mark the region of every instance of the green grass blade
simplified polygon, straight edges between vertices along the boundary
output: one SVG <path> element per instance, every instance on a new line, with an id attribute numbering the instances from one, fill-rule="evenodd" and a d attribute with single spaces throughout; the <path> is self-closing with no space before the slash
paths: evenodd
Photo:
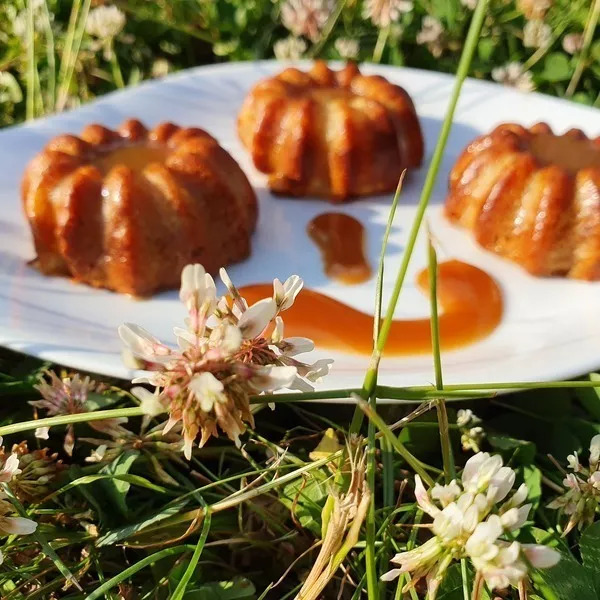
<path id="1" fill-rule="evenodd" d="M 438 270 L 437 255 L 430 236 L 428 236 L 428 263 L 430 298 L 430 314 L 432 349 L 434 365 L 436 390 L 443 390 L 443 380 L 440 345 L 439 322 L 437 291 Z M 445 479 L 448 484 L 455 476 L 455 466 L 449 434 L 449 428 L 448 417 L 444 398 L 439 398 L 435 400 L 436 405 Z"/>
<path id="2" fill-rule="evenodd" d="M 141 570 L 164 558 L 193 550 L 195 546 L 187 545 L 182 545 L 165 549 L 148 556 L 119 573 L 101 585 L 90 594 L 86 596 L 84 600 L 97 600 L 102 597 L 105 593 Z"/>
<path id="3" fill-rule="evenodd" d="M 204 520 L 201 533 L 193 554 L 184 573 L 171 597 L 171 600 L 183 600 L 186 589 L 196 569 L 210 530 L 211 520 L 211 515 L 210 510 L 207 510 L 205 505 L 204 516 Z"/>

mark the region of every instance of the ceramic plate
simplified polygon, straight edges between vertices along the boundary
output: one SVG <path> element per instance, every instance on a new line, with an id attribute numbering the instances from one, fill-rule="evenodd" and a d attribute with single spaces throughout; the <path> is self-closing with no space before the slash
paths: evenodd
<path id="1" fill-rule="evenodd" d="M 19 182 L 26 163 L 52 136 L 64 132 L 78 133 L 84 125 L 94 121 L 113 127 L 128 117 L 137 117 L 150 126 L 164 120 L 207 128 L 237 160 L 250 178 L 260 198 L 260 217 L 250 259 L 229 269 L 233 281 L 242 285 L 297 273 L 304 278 L 307 286 L 343 301 L 361 311 L 372 314 L 374 299 L 374 280 L 348 287 L 324 278 L 319 253 L 304 231 L 309 219 L 332 207 L 320 201 L 273 198 L 266 189 L 264 176 L 255 170 L 236 136 L 236 115 L 246 93 L 256 81 L 281 69 L 282 64 L 263 62 L 202 67 L 104 97 L 75 111 L 0 131 L 0 345 L 77 368 L 124 378 L 132 375 L 120 361 L 120 343 L 115 329 L 126 320 L 141 324 L 165 341 L 173 339 L 172 328 L 185 316 L 174 291 L 142 301 L 72 283 L 66 279 L 44 277 L 26 264 L 34 255 L 28 227 L 20 211 Z M 533 278 L 514 265 L 477 248 L 468 235 L 449 225 L 441 215 L 448 173 L 463 147 L 474 137 L 503 121 L 515 121 L 527 125 L 546 120 L 558 133 L 577 126 L 590 135 L 600 134 L 600 111 L 537 94 L 524 94 L 495 84 L 468 80 L 464 86 L 428 218 L 441 249 L 439 258 L 458 258 L 479 266 L 495 277 L 502 287 L 506 309 L 501 325 L 485 340 L 442 355 L 446 383 L 548 380 L 573 376 L 600 367 L 600 284 Z M 366 65 L 363 72 L 380 74 L 405 87 L 414 99 L 426 138 L 427 156 L 424 167 L 406 183 L 392 234 L 386 264 L 385 304 L 391 290 L 431 154 L 442 122 L 453 83 L 452 76 L 423 71 Z M 357 201 L 339 209 L 358 218 L 367 228 L 369 258 L 375 265 L 391 199 L 385 196 Z M 427 384 L 433 380 L 432 360 L 427 356 L 384 359 L 379 383 L 397 386 Z M 428 315 L 428 302 L 413 283 L 416 273 L 426 265 L 426 250 L 423 235 L 418 242 L 395 318 L 409 318 Z M 337 360 L 329 377 L 322 385 L 330 388 L 360 385 L 369 358 L 323 351 L 314 353 L 314 358 L 332 356 Z"/>

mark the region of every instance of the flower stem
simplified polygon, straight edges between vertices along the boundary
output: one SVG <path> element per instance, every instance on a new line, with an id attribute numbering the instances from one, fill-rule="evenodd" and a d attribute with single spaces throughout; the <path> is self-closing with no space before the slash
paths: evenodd
<path id="1" fill-rule="evenodd" d="M 57 416 L 40 419 L 36 419 L 13 424 L 0 427 L 0 437 L 22 432 L 36 429 L 40 427 L 49 427 L 98 420 L 103 420 L 111 418 L 140 416 L 144 414 L 140 407 L 132 407 L 128 408 L 114 409 Z"/>
<path id="2" fill-rule="evenodd" d="M 594 33 L 600 17 L 600 0 L 595 0 L 594 4 L 589 13 L 584 30 L 582 47 L 574 73 L 565 93 L 566 97 L 571 97 L 575 92 L 580 80 L 586 65 L 589 51 L 594 37 Z"/>
<path id="3" fill-rule="evenodd" d="M 467 562 L 464 558 L 460 560 L 461 572 L 462 584 L 463 596 L 463 600 L 469 600 L 469 592 L 468 588 L 469 584 L 467 568 Z"/>
<path id="4" fill-rule="evenodd" d="M 484 581 L 482 576 L 480 572 L 477 572 L 473 586 L 471 600 L 480 600 L 483 587 L 483 583 Z"/>
<path id="5" fill-rule="evenodd" d="M 443 381 L 441 361 L 438 308 L 437 293 L 437 276 L 438 270 L 437 255 L 430 236 L 428 236 L 428 268 L 429 274 L 431 334 L 435 376 L 436 389 L 443 390 Z M 436 405 L 445 479 L 448 484 L 455 476 L 455 466 L 449 434 L 449 427 L 446 406 L 443 397 L 435 400 Z"/>

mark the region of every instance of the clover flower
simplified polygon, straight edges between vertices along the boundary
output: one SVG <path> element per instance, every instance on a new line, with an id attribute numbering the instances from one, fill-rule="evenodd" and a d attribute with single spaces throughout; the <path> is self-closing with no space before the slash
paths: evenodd
<path id="1" fill-rule="evenodd" d="M 467 8 L 471 9 L 469 10 L 473 10 L 477 7 L 478 0 L 461 0 L 461 4 Z"/>
<path id="2" fill-rule="evenodd" d="M 419 507 L 433 519 L 431 526 L 433 536 L 419 547 L 396 555 L 391 561 L 401 567 L 383 575 L 381 579 L 388 581 L 403 573 L 411 573 L 408 589 L 423 577 L 426 581 L 430 600 L 434 599 L 447 570 L 453 561 L 468 558 L 491 590 L 505 588 L 511 585 L 516 586 L 528 576 L 528 564 L 540 569 L 551 566 L 559 560 L 559 554 L 554 550 L 543 546 L 522 544 L 501 539 L 505 535 L 522 527 L 529 515 L 531 504 L 524 504 L 528 494 L 528 488 L 524 483 L 508 498 L 515 481 L 515 473 L 511 468 L 504 466 L 500 456 L 480 452 L 467 461 L 460 482 L 454 480 L 446 485 L 437 484 L 427 492 L 419 476 L 415 476 L 415 496 Z"/>
<path id="3" fill-rule="evenodd" d="M 549 504 L 548 508 L 557 509 L 569 517 L 563 535 L 567 535 L 576 525 L 580 529 L 594 522 L 596 513 L 600 504 L 600 434 L 593 437 L 590 443 L 588 469 L 582 465 L 576 452 L 567 457 L 569 468 L 573 473 L 567 473 L 563 483 L 567 491 Z"/>
<path id="4" fill-rule="evenodd" d="M 510 87 L 515 87 L 515 88 L 525 92 L 531 92 L 536 88 L 532 78 L 531 72 L 525 71 L 522 64 L 518 62 L 510 62 L 503 66 L 494 68 L 491 73 L 493 79 L 498 82 Z"/>
<path id="5" fill-rule="evenodd" d="M 301 59 L 308 47 L 306 42 L 301 38 L 291 35 L 286 38 L 279 40 L 274 44 L 273 49 L 275 57 L 279 60 L 296 60 Z"/>
<path id="6" fill-rule="evenodd" d="M 117 36 L 124 28 L 126 21 L 125 14 L 117 7 L 113 5 L 108 6 L 104 5 L 100 5 L 89 12 L 85 27 L 86 32 L 90 35 L 103 40 L 111 39 Z"/>
<path id="7" fill-rule="evenodd" d="M 534 19 L 527 22 L 523 30 L 523 43 L 525 47 L 534 48 L 543 48 L 549 46 L 552 40 L 552 31 L 550 26 L 539 19 Z"/>
<path id="8" fill-rule="evenodd" d="M 37 527 L 35 522 L 26 518 L 12 516 L 14 509 L 12 505 L 8 500 L 8 495 L 2 490 L 0 490 L 0 535 L 26 535 L 34 532 Z M 0 483 L 5 484 L 11 484 L 15 477 L 23 473 L 19 467 L 19 458 L 16 451 L 7 456 L 3 452 L 3 456 L 0 456 Z M 3 556 L 0 551 L 0 564 L 3 560 Z M 0 446 L 3 440 L 0 436 Z"/>
<path id="9" fill-rule="evenodd" d="M 580 51 L 583 45 L 583 34 L 579 33 L 572 33 L 565 35 L 562 41 L 562 46 L 565 51 L 566 52 L 572 55 Z"/>
<path id="10" fill-rule="evenodd" d="M 385 28 L 389 26 L 400 18 L 402 14 L 410 12 L 413 8 L 413 2 L 409 0 L 366 0 L 363 7 L 363 17 L 370 20 L 377 28 Z"/>
<path id="11" fill-rule="evenodd" d="M 457 419 L 456 423 L 461 433 L 461 444 L 464 451 L 468 451 L 479 452 L 481 444 L 485 436 L 485 432 L 483 428 L 477 425 L 481 420 L 469 409 L 464 410 L 460 409 L 457 413 Z"/>
<path id="12" fill-rule="evenodd" d="M 42 399 L 28 402 L 34 407 L 46 410 L 49 416 L 78 414 L 92 410 L 88 404 L 88 397 L 90 393 L 103 391 L 104 384 L 98 384 L 87 376 L 83 378 L 77 373 L 72 377 L 66 377 L 59 378 L 54 371 L 45 371 L 44 375 L 40 376 L 38 385 L 33 386 L 42 394 Z M 67 426 L 64 442 L 64 450 L 70 457 L 73 451 L 75 440 L 74 428 L 72 424 Z M 114 423 L 113 418 L 102 421 L 89 421 L 89 426 L 97 430 L 102 430 Z M 48 439 L 48 428 L 37 428 L 36 437 L 43 439 Z"/>
<path id="13" fill-rule="evenodd" d="M 5 466 L 12 462 L 9 472 L 13 472 L 9 479 L 11 489 L 20 501 L 34 502 L 38 501 L 50 492 L 50 484 L 59 474 L 67 468 L 59 458 L 57 453 L 52 453 L 48 448 L 29 450 L 26 440 L 13 446 L 9 455 L 4 447 L 0 448 L 0 460 L 5 461 Z M 0 473 L 0 480 L 2 480 L 3 469 Z M 0 437 L 0 446 L 2 442 Z"/>
<path id="14" fill-rule="evenodd" d="M 249 404 L 249 396 L 283 389 L 313 390 L 309 382 L 315 382 L 328 373 L 332 360 L 320 360 L 311 365 L 298 360 L 295 356 L 314 349 L 312 341 L 305 338 L 284 338 L 284 322 L 279 314 L 291 307 L 304 282 L 295 274 L 283 283 L 275 278 L 273 295 L 249 306 L 231 281 L 226 271 L 222 268 L 219 274 L 229 293 L 218 300 L 214 281 L 201 265 L 187 265 L 182 271 L 180 297 L 188 312 L 185 329 L 175 328 L 179 349 L 175 350 L 165 345 L 142 328 L 133 324 L 122 325 L 119 329 L 120 338 L 134 355 L 153 367 L 147 376 L 133 381 L 148 383 L 155 387 L 154 394 L 142 387 L 132 390 L 140 399 L 145 412 L 153 416 L 165 412 L 170 413 L 164 433 L 181 422 L 184 441 L 184 454 L 189 460 L 194 442 L 199 436 L 200 447 L 212 436 L 217 436 L 219 429 L 238 444 L 246 423 L 254 424 Z"/>
<path id="15" fill-rule="evenodd" d="M 358 40 L 353 39 L 349 38 L 339 38 L 335 41 L 334 46 L 335 50 L 337 51 L 341 58 L 346 59 L 356 59 L 359 53 L 359 49 L 360 49 Z"/>
<path id="16" fill-rule="evenodd" d="M 322 30 L 332 13 L 336 4 L 336 0 L 286 0 L 281 9 L 281 17 L 282 23 L 295 37 L 304 36 L 314 43 L 319 39 Z"/>
<path id="17" fill-rule="evenodd" d="M 421 29 L 417 34 L 416 39 L 417 44 L 426 46 L 435 58 L 440 57 L 445 47 L 445 33 L 442 23 L 434 17 L 428 15 L 423 18 Z"/>
<path id="18" fill-rule="evenodd" d="M 517 0 L 517 7 L 524 15 L 528 19 L 542 19 L 552 5 L 552 0 Z"/>

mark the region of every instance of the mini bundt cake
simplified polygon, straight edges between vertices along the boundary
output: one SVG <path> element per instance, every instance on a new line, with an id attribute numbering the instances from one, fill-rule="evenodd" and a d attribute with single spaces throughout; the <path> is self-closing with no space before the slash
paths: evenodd
<path id="1" fill-rule="evenodd" d="M 391 192 L 395 190 L 403 169 L 420 166 L 423 156 L 423 138 L 413 103 L 405 90 L 377 75 L 363 76 L 353 63 L 336 72 L 331 70 L 325 62 L 317 61 L 308 73 L 289 67 L 276 76 L 258 83 L 247 96 L 238 118 L 238 132 L 243 143 L 250 152 L 256 168 L 269 175 L 269 186 L 274 192 L 299 196 L 316 196 L 340 202 L 349 197 Z"/>
<path id="2" fill-rule="evenodd" d="M 588 139 L 581 130 L 573 129 L 562 135 L 555 135 L 546 124 L 538 124 L 528 129 L 516 124 L 501 124 L 489 134 L 477 138 L 466 148 L 451 171 L 445 210 L 449 219 L 473 231 L 477 242 L 486 248 L 519 264 L 532 274 L 540 276 L 564 276 L 575 279 L 600 280 L 600 138 Z"/>
<path id="3" fill-rule="evenodd" d="M 227 264 L 249 256 L 251 235 L 257 219 L 257 199 L 246 177 L 234 159 L 205 131 L 195 128 L 180 128 L 170 123 L 163 123 L 149 131 L 137 120 L 127 120 L 116 132 L 94 123 L 85 128 L 80 136 L 62 135 L 54 138 L 28 165 L 22 183 L 23 206 L 31 227 L 37 256 L 34 263 L 43 274 L 66 275 L 87 284 L 141 297 L 159 290 L 179 287 L 181 269 L 188 263 L 202 263 L 210 273 Z"/>

